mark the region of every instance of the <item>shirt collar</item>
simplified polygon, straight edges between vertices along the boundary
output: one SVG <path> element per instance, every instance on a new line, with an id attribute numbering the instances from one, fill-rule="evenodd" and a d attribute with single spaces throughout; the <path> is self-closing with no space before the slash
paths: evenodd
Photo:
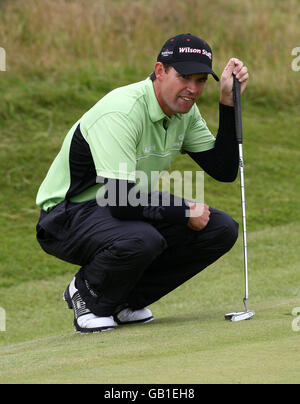
<path id="1" fill-rule="evenodd" d="M 149 113 L 150 118 L 153 123 L 157 122 L 163 119 L 167 119 L 169 120 L 173 118 L 174 117 L 181 119 L 182 118 L 182 114 L 175 114 L 170 117 L 165 114 L 161 108 L 159 103 L 156 97 L 152 80 L 148 77 L 146 80 L 146 101 Z"/>

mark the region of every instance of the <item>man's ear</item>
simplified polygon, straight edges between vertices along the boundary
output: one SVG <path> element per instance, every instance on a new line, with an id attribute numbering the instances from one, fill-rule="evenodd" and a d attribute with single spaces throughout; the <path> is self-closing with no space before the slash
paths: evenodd
<path id="1" fill-rule="evenodd" d="M 164 68 L 163 63 L 159 62 L 158 61 L 155 65 L 154 71 L 157 79 L 160 81 L 163 77 L 165 73 L 165 69 Z"/>

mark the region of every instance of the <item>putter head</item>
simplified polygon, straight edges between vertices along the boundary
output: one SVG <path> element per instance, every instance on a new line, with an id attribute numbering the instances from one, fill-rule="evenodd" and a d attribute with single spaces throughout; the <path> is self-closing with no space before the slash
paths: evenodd
<path id="1" fill-rule="evenodd" d="M 246 312 L 237 312 L 229 313 L 225 315 L 225 320 L 233 322 L 237 322 L 251 319 L 255 314 L 255 312 L 250 310 Z"/>

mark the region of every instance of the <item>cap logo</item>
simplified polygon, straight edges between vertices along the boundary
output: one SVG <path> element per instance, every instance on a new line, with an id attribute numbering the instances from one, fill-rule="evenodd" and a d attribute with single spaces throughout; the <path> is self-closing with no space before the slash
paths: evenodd
<path id="1" fill-rule="evenodd" d="M 206 56 L 210 58 L 208 59 L 212 59 L 212 54 L 206 50 L 204 49 L 200 49 L 188 47 L 179 47 L 179 53 L 192 53 L 201 54 Z"/>
<path id="2" fill-rule="evenodd" d="M 167 49 L 166 50 L 161 52 L 161 54 L 163 57 L 167 57 L 171 55 L 173 55 L 174 52 Z"/>

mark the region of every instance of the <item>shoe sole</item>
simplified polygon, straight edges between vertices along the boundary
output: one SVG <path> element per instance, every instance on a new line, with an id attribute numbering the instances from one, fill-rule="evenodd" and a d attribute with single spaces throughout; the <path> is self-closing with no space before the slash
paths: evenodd
<path id="1" fill-rule="evenodd" d="M 74 317 L 74 321 L 75 331 L 79 332 L 83 334 L 96 333 L 102 332 L 104 331 L 115 330 L 115 327 L 109 326 L 105 327 L 91 328 L 92 329 L 85 328 L 81 328 L 78 324 L 77 320 Z M 69 291 L 69 286 L 68 286 L 65 291 L 63 295 L 63 300 L 67 303 L 68 309 L 72 309 L 73 311 L 73 306 L 71 297 Z"/>
<path id="2" fill-rule="evenodd" d="M 68 307 L 68 309 L 73 309 L 73 306 L 69 291 L 69 286 L 68 286 L 65 291 L 63 295 L 63 300 L 67 303 Z"/>
<path id="3" fill-rule="evenodd" d="M 152 316 L 145 319 L 138 320 L 132 321 L 123 322 L 118 319 L 117 316 L 114 316 L 114 318 L 115 322 L 119 325 L 136 324 L 146 323 L 150 322 L 154 320 L 154 317 Z"/>
<path id="4" fill-rule="evenodd" d="M 83 334 L 96 333 L 113 330 L 115 330 L 115 327 L 108 326 L 106 327 L 92 328 L 90 329 L 86 328 L 82 328 L 78 325 L 77 320 L 74 319 L 74 321 L 75 331 L 79 332 Z"/>

